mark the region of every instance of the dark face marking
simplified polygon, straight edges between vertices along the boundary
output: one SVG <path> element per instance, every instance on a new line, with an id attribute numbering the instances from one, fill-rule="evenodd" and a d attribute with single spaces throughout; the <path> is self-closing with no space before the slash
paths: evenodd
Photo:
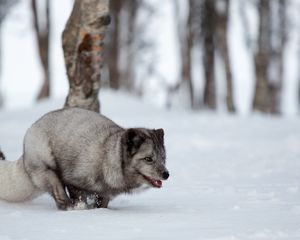
<path id="1" fill-rule="evenodd" d="M 145 140 L 145 137 L 143 133 L 137 129 L 130 128 L 132 129 L 128 129 L 125 134 L 125 139 L 127 150 L 127 151 L 131 157 L 132 156 L 135 155 L 138 150 Z"/>

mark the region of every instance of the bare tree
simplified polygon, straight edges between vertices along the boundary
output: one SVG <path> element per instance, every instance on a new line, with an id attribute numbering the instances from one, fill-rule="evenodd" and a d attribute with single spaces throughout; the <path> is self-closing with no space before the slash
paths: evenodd
<path id="1" fill-rule="evenodd" d="M 0 78 L 1 76 L 1 29 L 2 23 L 4 19 L 9 11 L 9 9 L 18 1 L 16 0 L 0 0 Z M 2 106 L 3 102 L 3 100 L 1 92 L 0 93 L 0 107 Z"/>
<path id="2" fill-rule="evenodd" d="M 37 41 L 39 56 L 41 61 L 44 77 L 43 83 L 39 93 L 37 97 L 38 100 L 49 97 L 50 93 L 50 81 L 49 60 L 50 56 L 49 55 L 50 23 L 50 13 L 49 0 L 40 1 L 32 0 L 31 3 L 33 15 L 35 33 Z M 37 5 L 38 4 L 43 5 L 42 7 Z"/>
<path id="3" fill-rule="evenodd" d="M 283 53 L 286 40 L 286 35 L 285 31 L 286 25 L 286 8 L 284 0 L 271 1 L 265 0 L 260 0 L 258 5 L 260 22 L 259 23 L 258 50 L 255 55 L 256 79 L 256 85 L 253 105 L 253 109 L 256 110 L 268 113 L 279 113 L 280 99 L 283 77 Z"/>
<path id="4" fill-rule="evenodd" d="M 280 108 L 281 98 L 283 79 L 284 61 L 283 56 L 286 43 L 287 39 L 287 35 L 286 28 L 287 30 L 286 9 L 287 4 L 285 0 L 272 1 L 273 6 L 272 23 L 272 31 L 271 36 L 277 40 L 275 41 L 271 41 L 272 52 L 271 65 L 269 72 L 269 76 L 270 80 L 269 85 L 271 102 L 270 111 L 277 114 L 280 113 Z"/>
<path id="5" fill-rule="evenodd" d="M 192 51 L 194 46 L 195 30 L 193 26 L 194 21 L 195 13 L 195 7 L 196 1 L 194 0 L 190 0 L 188 1 L 189 5 L 188 15 L 187 17 L 186 24 L 183 31 L 178 33 L 182 35 L 181 37 L 180 35 L 181 41 L 181 48 L 182 70 L 182 83 L 180 84 L 184 84 L 188 87 L 188 91 L 190 102 L 191 109 L 195 107 L 194 98 L 194 92 L 192 74 Z"/>
<path id="6" fill-rule="evenodd" d="M 228 26 L 229 12 L 230 0 L 226 0 L 216 3 L 217 4 L 221 4 L 220 9 L 217 8 L 216 15 L 216 32 L 215 30 L 216 38 L 216 47 L 219 52 L 225 68 L 226 86 L 226 102 L 228 111 L 233 112 L 235 112 L 235 108 L 234 104 L 233 95 L 232 74 L 228 47 L 227 32 Z"/>
<path id="7" fill-rule="evenodd" d="M 180 46 L 181 71 L 181 79 L 176 86 L 168 88 L 169 93 L 174 92 L 172 91 L 177 91 L 183 86 L 187 87 L 187 91 L 189 102 L 191 108 L 195 108 L 194 89 L 193 85 L 192 68 L 193 63 L 192 58 L 192 54 L 196 36 L 197 32 L 197 24 L 199 24 L 196 19 L 197 14 L 196 10 L 197 0 L 188 0 L 188 12 L 187 16 L 185 20 L 180 19 L 180 7 L 178 1 L 174 1 L 174 5 L 175 17 L 177 20 L 177 31 L 178 39 Z"/>
<path id="8" fill-rule="evenodd" d="M 203 59 L 205 76 L 204 95 L 204 106 L 210 109 L 216 109 L 216 87 L 214 70 L 215 68 L 215 38 L 216 18 L 215 0 L 204 0 L 203 5 L 202 28 L 203 42 L 204 40 L 203 51 L 204 49 Z"/>
<path id="9" fill-rule="evenodd" d="M 216 97 L 215 68 L 215 54 L 216 50 L 219 50 L 226 67 L 226 76 L 230 85 L 232 79 L 231 75 L 226 36 L 227 38 L 227 23 L 223 23 L 225 18 L 227 21 L 228 8 L 225 13 L 218 14 L 216 8 L 216 1 L 212 0 L 203 0 L 199 1 L 195 0 L 189 0 L 188 5 L 189 9 L 185 25 L 178 23 L 178 33 L 180 42 L 181 50 L 180 50 L 182 62 L 182 80 L 181 84 L 185 83 L 188 88 L 188 92 L 192 109 L 193 108 L 198 108 L 200 104 L 195 101 L 194 83 L 197 81 L 201 81 L 200 77 L 193 79 L 192 73 L 192 69 L 196 62 L 203 64 L 204 74 L 203 106 L 207 108 L 214 109 L 216 108 Z M 194 51 L 199 51 L 200 48 L 202 53 L 202 58 L 195 62 L 192 56 Z M 175 8 L 176 12 L 179 12 L 178 2 L 175 2 Z M 228 94 L 231 101 L 232 91 Z M 230 105 L 230 110 L 233 108 L 233 104 Z M 217 41 L 221 41 L 217 47 Z M 228 89 L 232 90 L 229 85 Z"/>
<path id="10" fill-rule="evenodd" d="M 127 61 L 125 61 L 121 72 L 121 76 L 122 84 L 127 91 L 133 92 L 135 84 L 134 82 L 135 78 L 134 74 L 134 70 L 136 54 L 139 50 L 136 43 L 143 36 L 142 32 L 138 30 L 136 22 L 137 14 L 141 7 L 147 7 L 139 0 L 125 0 L 124 3 L 124 16 L 126 24 L 124 27 L 126 32 L 121 40 L 126 45 L 122 49 L 123 54 L 123 58 L 126 57 Z"/>
<path id="11" fill-rule="evenodd" d="M 65 107 L 79 107 L 99 112 L 100 110 L 100 104 L 98 98 L 98 94 L 100 87 L 100 72 L 103 62 L 102 56 L 103 50 L 103 41 L 107 27 L 110 22 L 109 9 L 109 0 L 75 0 L 74 6 L 70 17 L 63 33 L 63 47 L 66 66 L 70 87 L 68 96 L 66 100 Z"/>
<path id="12" fill-rule="evenodd" d="M 109 69 L 109 84 L 112 89 L 119 89 L 120 85 L 121 85 L 120 80 L 120 62 L 119 64 L 120 58 L 120 51 L 121 45 L 120 40 L 121 36 L 120 35 L 121 29 L 120 24 L 122 23 L 121 18 L 121 10 L 124 4 L 124 1 L 116 0 L 110 0 L 110 10 L 112 17 L 112 25 L 110 33 L 111 37 L 109 44 L 108 43 L 109 49 L 108 67 Z"/>
<path id="13" fill-rule="evenodd" d="M 255 55 L 256 82 L 254 101 L 253 108 L 260 111 L 267 112 L 270 104 L 267 73 L 268 64 L 268 60 L 270 57 L 270 1 L 266 0 L 260 0 L 258 5 L 259 13 L 259 27 L 258 46 L 258 50 Z"/>
<path id="14" fill-rule="evenodd" d="M 141 37 L 141 33 L 136 26 L 136 18 L 137 14 L 140 9 L 140 5 L 146 8 L 143 1 L 135 0 L 110 0 L 110 11 L 112 19 L 112 23 L 109 32 L 110 39 L 108 41 L 108 47 L 106 53 L 108 57 L 109 85 L 111 89 L 118 89 L 122 88 L 133 93 L 135 84 L 134 80 L 134 64 L 137 53 L 141 51 L 136 43 Z M 144 24 L 142 28 L 145 28 Z"/>

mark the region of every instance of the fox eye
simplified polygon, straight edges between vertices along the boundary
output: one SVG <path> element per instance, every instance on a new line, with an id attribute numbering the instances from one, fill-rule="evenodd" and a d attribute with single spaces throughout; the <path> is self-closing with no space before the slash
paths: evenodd
<path id="1" fill-rule="evenodd" d="M 152 163 L 153 161 L 154 160 L 150 157 L 145 157 L 144 160 L 148 163 Z"/>

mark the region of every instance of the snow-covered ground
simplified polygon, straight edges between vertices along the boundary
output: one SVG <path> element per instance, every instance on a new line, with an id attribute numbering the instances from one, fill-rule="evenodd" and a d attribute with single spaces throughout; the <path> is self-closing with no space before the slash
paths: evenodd
<path id="1" fill-rule="evenodd" d="M 255 116 L 249 118 L 205 113 L 193 113 L 173 111 L 164 112 L 126 95 L 104 91 L 100 94 L 102 103 L 102 112 L 122 126 L 143 126 L 156 128 L 163 127 L 166 133 L 167 163 L 171 176 L 160 190 L 155 189 L 136 195 L 118 197 L 110 204 L 108 209 L 73 211 L 59 211 L 50 197 L 46 194 L 30 203 L 16 204 L 0 202 L 0 240 L 21 239 L 51 240 L 58 239 L 188 239 L 240 240 L 257 239 L 300 239 L 300 123 L 299 118 L 290 119 Z M 25 110 L 0 110 L 0 144 L 8 159 L 16 159 L 22 152 L 22 139 L 27 128 L 44 113 L 62 106 L 63 100 L 45 102 Z"/>

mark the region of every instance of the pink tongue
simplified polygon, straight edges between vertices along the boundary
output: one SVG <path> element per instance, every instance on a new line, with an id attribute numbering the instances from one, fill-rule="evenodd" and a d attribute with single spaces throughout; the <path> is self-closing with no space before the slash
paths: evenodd
<path id="1" fill-rule="evenodd" d="M 153 180 L 153 185 L 154 183 L 155 187 L 160 188 L 162 187 L 162 181 L 160 180 L 155 180 L 154 182 Z"/>

